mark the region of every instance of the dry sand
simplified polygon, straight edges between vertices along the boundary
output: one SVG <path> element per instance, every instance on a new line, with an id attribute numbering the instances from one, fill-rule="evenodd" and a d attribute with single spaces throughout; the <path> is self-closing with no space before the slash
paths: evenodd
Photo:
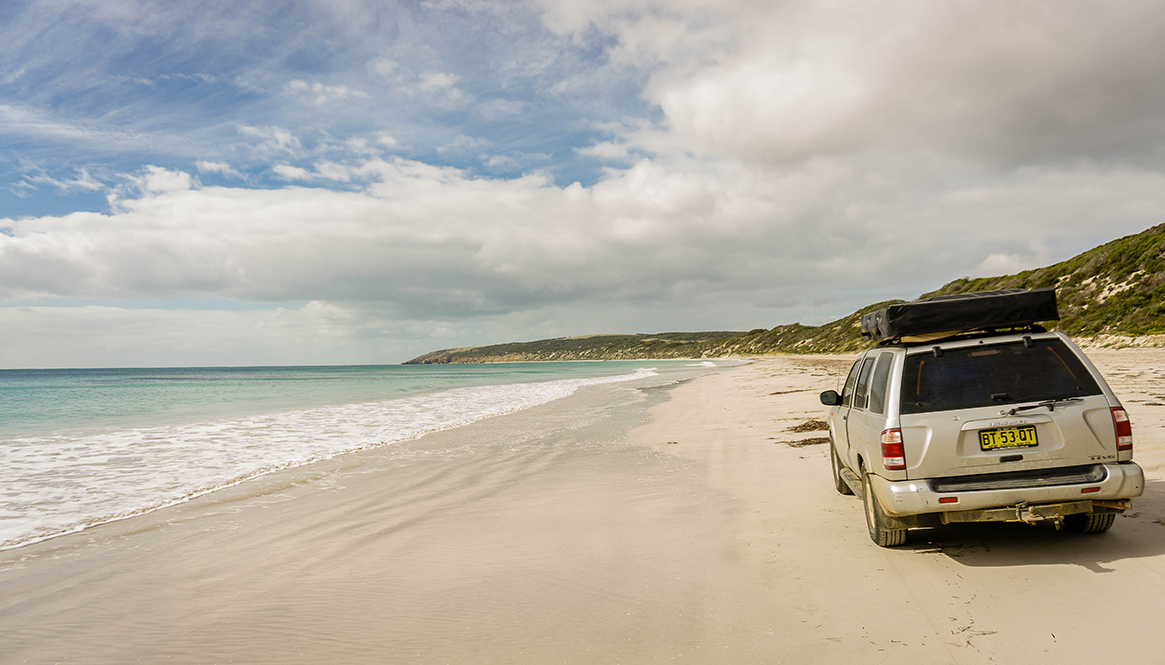
<path id="1" fill-rule="evenodd" d="M 1165 663 L 1165 633 L 1160 628 L 1165 612 L 1165 428 L 1165 350 L 1159 349 L 1091 350 L 1089 354 L 1127 407 L 1134 424 L 1135 456 L 1147 471 L 1147 491 L 1106 535 L 1078 535 L 1019 524 L 962 525 L 912 532 L 904 548 L 878 549 L 868 538 L 859 499 L 837 494 L 831 484 L 827 445 L 794 445 L 822 433 L 793 433 L 789 429 L 824 416 L 818 391 L 836 388 L 837 374 L 848 370 L 850 360 L 833 357 L 772 359 L 675 389 L 669 402 L 655 408 L 656 421 L 634 432 L 634 441 L 662 446 L 703 464 L 712 485 L 730 492 L 748 506 L 736 522 L 725 555 L 743 561 L 758 586 L 786 600 L 771 622 L 785 630 L 800 623 L 791 647 L 799 662 L 1062 663 Z"/>
<path id="2" fill-rule="evenodd" d="M 824 434 L 804 425 L 825 415 L 816 395 L 848 368 L 847 357 L 774 357 L 666 389 L 644 389 L 640 403 L 611 409 L 583 395 L 391 449 L 356 454 L 268 477 L 166 510 L 0 554 L 0 663 L 90 662 L 247 663 L 840 663 L 1040 663 L 1165 662 L 1165 467 L 1165 349 L 1090 351 L 1133 416 L 1137 458 L 1149 469 L 1147 493 L 1106 535 L 1086 536 L 1015 524 L 973 525 L 914 532 L 901 549 L 879 549 L 868 540 L 859 501 L 832 490 L 826 446 L 808 442 Z"/>

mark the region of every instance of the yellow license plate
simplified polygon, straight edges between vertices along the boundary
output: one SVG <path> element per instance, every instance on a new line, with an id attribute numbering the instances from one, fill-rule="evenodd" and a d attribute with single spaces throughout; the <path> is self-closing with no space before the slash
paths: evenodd
<path id="1" fill-rule="evenodd" d="M 1015 448 L 1034 447 L 1039 445 L 1035 426 L 1025 426 L 1026 427 L 989 430 L 983 430 L 979 432 L 980 446 L 983 451 Z"/>

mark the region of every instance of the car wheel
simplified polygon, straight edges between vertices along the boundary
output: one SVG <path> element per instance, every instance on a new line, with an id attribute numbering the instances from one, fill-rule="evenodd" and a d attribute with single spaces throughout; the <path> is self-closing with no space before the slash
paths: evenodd
<path id="1" fill-rule="evenodd" d="M 874 543 L 881 547 L 892 547 L 904 544 L 906 540 L 907 529 L 892 529 L 887 527 L 887 518 L 872 490 L 871 483 L 869 479 L 870 475 L 863 470 L 862 480 L 863 502 L 869 534 Z"/>
<path id="2" fill-rule="evenodd" d="M 1081 533 L 1100 533 L 1108 530 L 1115 522 L 1116 513 L 1090 513 L 1088 514 L 1078 514 L 1067 516 L 1064 521 L 1064 526 L 1070 531 Z"/>
<path id="3" fill-rule="evenodd" d="M 846 482 L 842 476 L 840 470 L 840 462 L 832 440 L 830 442 L 830 452 L 832 472 L 836 490 L 843 495 L 852 495 L 853 491 Z"/>

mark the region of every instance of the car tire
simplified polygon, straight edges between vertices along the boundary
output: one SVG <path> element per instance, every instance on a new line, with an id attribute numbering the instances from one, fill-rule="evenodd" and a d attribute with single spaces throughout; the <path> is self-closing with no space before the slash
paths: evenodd
<path id="1" fill-rule="evenodd" d="M 841 474 L 840 469 L 840 461 L 832 440 L 830 442 L 830 453 L 832 472 L 835 488 L 839 494 L 846 495 L 853 495 L 854 493 L 852 489 L 844 479 Z"/>
<path id="2" fill-rule="evenodd" d="M 870 474 L 863 471 L 862 477 L 863 503 L 864 511 L 871 540 L 880 547 L 892 547 L 899 546 L 905 543 L 908 529 L 892 529 L 887 527 L 888 520 L 873 491 L 870 480 Z"/>
<path id="3" fill-rule="evenodd" d="M 1101 533 L 1107 531 L 1115 522 L 1116 513 L 1089 513 L 1087 514 L 1078 514 L 1067 516 L 1064 521 L 1064 525 L 1067 530 L 1079 533 L 1091 534 L 1092 533 Z"/>

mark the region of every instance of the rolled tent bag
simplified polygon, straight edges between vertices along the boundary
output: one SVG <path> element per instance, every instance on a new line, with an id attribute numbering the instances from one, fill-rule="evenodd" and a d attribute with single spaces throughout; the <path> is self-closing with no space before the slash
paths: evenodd
<path id="1" fill-rule="evenodd" d="M 899 340 L 906 342 L 936 339 L 972 330 L 1000 329 L 1030 326 L 1037 322 L 1059 320 L 1054 287 L 1034 290 L 1014 289 L 975 292 L 934 297 L 893 305 L 863 315 L 861 322 L 861 338 L 879 341 Z"/>

